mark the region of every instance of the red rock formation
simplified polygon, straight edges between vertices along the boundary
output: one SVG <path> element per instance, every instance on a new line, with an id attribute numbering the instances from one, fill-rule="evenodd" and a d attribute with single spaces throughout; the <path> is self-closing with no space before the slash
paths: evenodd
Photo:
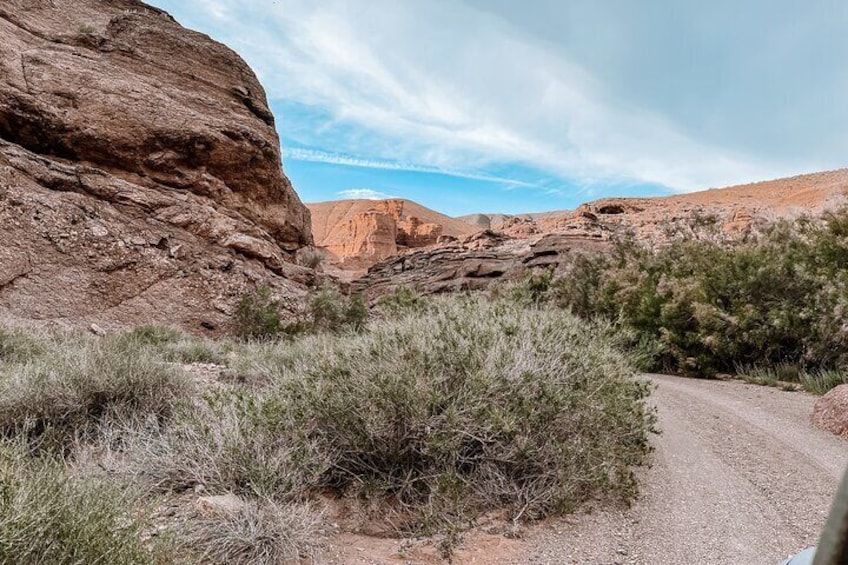
<path id="1" fill-rule="evenodd" d="M 410 201 L 400 199 L 378 200 L 348 200 L 309 204 L 312 214 L 316 245 L 328 251 L 335 264 L 345 269 L 365 269 L 374 264 L 408 249 L 414 249 L 436 245 L 475 231 L 475 228 L 463 222 L 440 214 Z"/>
<path id="2" fill-rule="evenodd" d="M 288 296 L 302 291 L 286 278 L 305 281 L 313 275 L 291 264 L 290 253 L 312 242 L 309 215 L 281 170 L 279 142 L 263 89 L 249 67 L 233 51 L 201 34 L 184 29 L 165 13 L 135 0 L 5 0 L 0 6 L 0 216 L 0 314 L 39 320 L 84 320 L 109 325 L 149 322 L 177 323 L 193 328 L 221 328 L 240 293 L 264 280 Z"/>

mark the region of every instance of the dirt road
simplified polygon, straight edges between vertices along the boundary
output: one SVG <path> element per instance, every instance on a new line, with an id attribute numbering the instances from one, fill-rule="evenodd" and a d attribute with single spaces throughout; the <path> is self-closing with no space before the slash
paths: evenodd
<path id="1" fill-rule="evenodd" d="M 655 438 L 654 465 L 642 473 L 643 494 L 632 509 L 586 515 L 531 532 L 527 541 L 534 550 L 520 558 L 524 563 L 657 564 L 776 565 L 789 554 L 815 544 L 848 459 L 848 443 L 812 427 L 808 422 L 816 399 L 810 395 L 733 382 L 695 380 L 653 375 L 649 377 L 657 386 L 652 398 L 658 409 L 661 435 Z"/>
<path id="2" fill-rule="evenodd" d="M 777 565 L 786 557 L 816 543 L 848 458 L 848 442 L 812 427 L 809 422 L 816 399 L 810 395 L 732 381 L 709 381 L 654 375 L 647 377 L 657 385 L 651 399 L 658 409 L 660 434 L 654 438 L 653 466 L 640 472 L 641 496 L 633 508 L 614 510 L 602 505 L 597 512 L 559 519 L 529 527 L 518 540 L 472 533 L 453 561 L 463 565 L 554 565 L 575 564 L 598 565 Z M 397 540 L 376 540 L 360 536 L 343 541 L 339 564 L 443 564 L 432 545 L 425 544 L 406 554 Z"/>

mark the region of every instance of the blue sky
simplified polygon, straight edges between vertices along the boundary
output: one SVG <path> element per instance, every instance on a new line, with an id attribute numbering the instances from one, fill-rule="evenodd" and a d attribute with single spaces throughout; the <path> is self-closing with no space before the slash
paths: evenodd
<path id="1" fill-rule="evenodd" d="M 477 212 L 519 212 L 569 208 L 598 197 L 620 195 L 656 195 L 697 190 L 848 166 L 848 2 L 837 0 L 769 0 L 682 2 L 675 0 L 185 0 L 151 0 L 188 27 L 202 31 L 238 50 L 257 72 L 267 91 L 283 143 L 284 167 L 304 202 L 350 197 L 404 197 L 453 215 Z"/>

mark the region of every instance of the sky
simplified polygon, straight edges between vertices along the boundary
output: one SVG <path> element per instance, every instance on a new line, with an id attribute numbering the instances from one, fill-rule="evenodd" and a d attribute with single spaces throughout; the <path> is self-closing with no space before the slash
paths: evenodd
<path id="1" fill-rule="evenodd" d="M 168 11 L 184 26 L 199 30 L 230 46 L 251 64 L 266 89 L 283 145 L 283 168 L 305 202 L 350 198 L 406 197 L 451 215 L 485 212 L 517 213 L 570 208 L 599 197 L 664 195 L 848 167 L 848 2 L 839 0 L 713 0 L 706 2 L 667 0 L 147 0 Z"/>

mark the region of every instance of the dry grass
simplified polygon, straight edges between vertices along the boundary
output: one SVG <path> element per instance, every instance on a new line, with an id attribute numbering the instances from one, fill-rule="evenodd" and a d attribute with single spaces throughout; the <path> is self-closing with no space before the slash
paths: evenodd
<path id="1" fill-rule="evenodd" d="M 97 426 L 107 419 L 142 416 L 152 416 L 161 421 L 168 417 L 179 400 L 187 397 L 190 388 L 188 380 L 181 372 L 158 357 L 155 351 L 123 336 L 103 339 L 71 334 L 63 340 L 56 337 L 37 342 L 38 353 L 25 360 L 21 358 L 0 364 L 0 434 L 7 437 L 26 437 L 35 448 L 64 450 L 82 436 L 95 435 Z"/>
<path id="2" fill-rule="evenodd" d="M 325 331 L 275 342 L 209 342 L 162 327 L 143 327 L 121 335 L 99 338 L 75 334 L 34 336 L 13 332 L 0 333 L 0 432 L 22 445 L 29 464 L 15 469 L 16 524 L 27 515 L 33 522 L 7 531 L 21 538 L 8 548 L 15 554 L 42 546 L 26 532 L 42 532 L 75 511 L 81 518 L 77 528 L 104 531 L 88 545 L 114 562 L 141 563 L 149 556 L 116 558 L 107 547 L 110 534 L 121 535 L 115 546 L 138 552 L 141 524 L 132 516 L 138 502 L 120 498 L 85 501 L 94 488 L 120 480 L 147 494 L 148 502 L 165 493 L 190 505 L 195 489 L 209 495 L 235 493 L 243 503 L 235 510 L 210 516 L 181 511 L 187 522 L 164 517 L 162 525 L 175 536 L 180 562 L 285 563 L 316 555 L 321 539 L 320 517 L 308 503 L 328 494 L 343 498 L 352 510 L 399 533 L 444 534 L 452 541 L 481 514 L 501 510 L 517 521 L 568 512 L 590 499 L 630 500 L 635 493 L 634 467 L 644 462 L 654 417 L 643 401 L 648 393 L 608 327 L 584 323 L 566 313 L 516 301 L 461 298 L 422 301 L 408 295 L 367 328 L 359 305 L 325 291 L 313 305 L 325 319 L 352 321 L 344 332 Z M 215 361 L 240 378 L 214 384 L 180 371 L 180 362 Z M 47 475 L 35 463 L 57 455 L 61 458 Z M 57 507 L 42 511 L 51 488 Z M 83 533 L 71 532 L 66 537 L 86 543 Z"/>
<path id="3" fill-rule="evenodd" d="M 74 565 L 142 564 L 162 562 L 169 552 L 167 545 L 142 544 L 140 535 L 146 524 L 144 513 L 137 511 L 137 498 L 112 483 L 70 477 L 60 463 L 44 458 L 37 460 L 30 459 L 21 447 L 4 444 L 0 449 L 0 563 Z"/>
<path id="4" fill-rule="evenodd" d="M 280 504 L 270 500 L 264 499 L 244 503 L 234 508 L 223 509 L 210 513 L 197 513 L 185 522 L 182 528 L 180 542 L 186 551 L 196 554 L 199 561 L 205 563 L 225 563 L 235 565 L 278 565 L 299 563 L 316 557 L 320 548 L 321 530 L 321 516 L 308 504 Z"/>

